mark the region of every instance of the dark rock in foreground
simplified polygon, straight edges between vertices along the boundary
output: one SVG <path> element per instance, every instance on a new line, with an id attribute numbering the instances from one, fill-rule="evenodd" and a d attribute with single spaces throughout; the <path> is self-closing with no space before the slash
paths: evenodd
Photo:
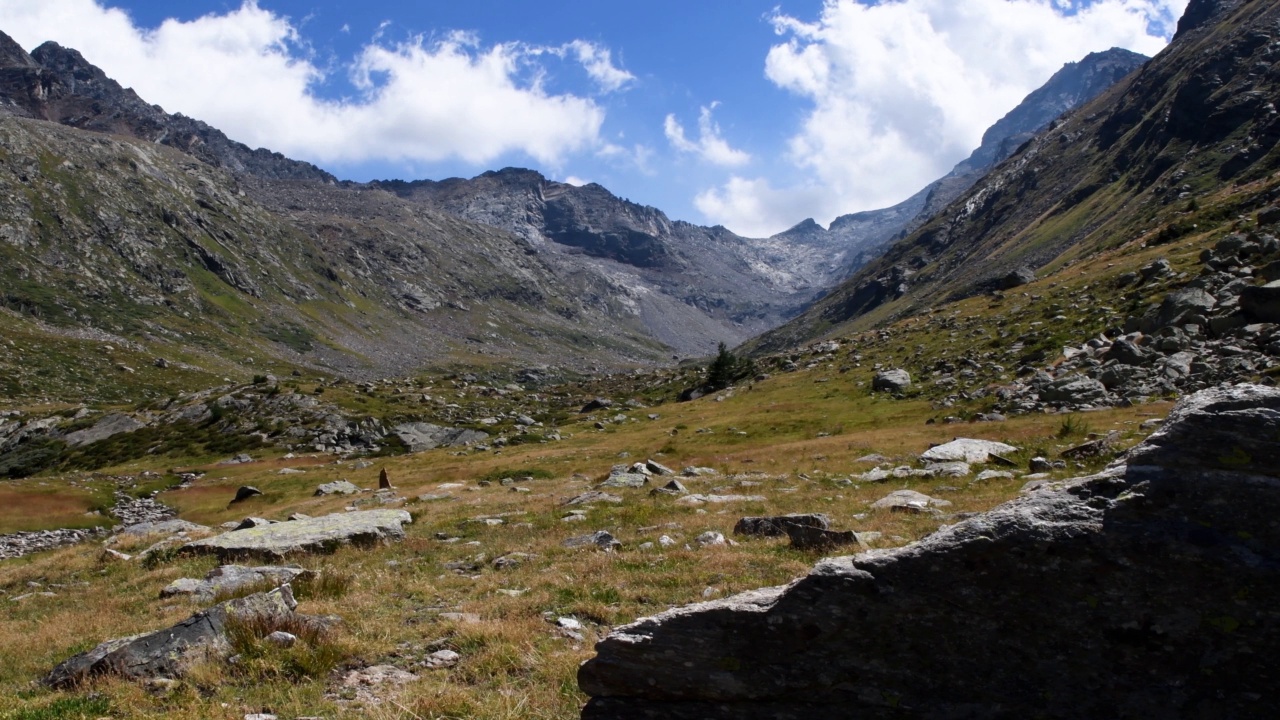
<path id="1" fill-rule="evenodd" d="M 615 629 L 579 671 L 579 686 L 591 696 L 583 718 L 976 718 L 980 717 L 1139 718 L 1277 717 L 1280 703 L 1274 690 L 1280 676 L 1280 461 L 1280 390 L 1246 385 L 1203 391 L 1179 403 L 1162 429 L 1105 472 L 1040 489 L 901 549 L 828 559 L 788 586 L 764 589 L 670 611 Z"/>
<path id="2" fill-rule="evenodd" d="M 46 685 L 56 688 L 74 687 L 96 676 L 111 674 L 136 679 L 181 677 L 190 664 L 208 657 L 226 656 L 231 646 L 225 635 L 228 619 L 285 618 L 293 615 L 296 605 L 290 587 L 286 585 L 274 590 L 228 601 L 196 614 L 174 626 L 154 632 L 106 641 L 89 651 L 72 657 L 55 667 L 44 681 Z"/>

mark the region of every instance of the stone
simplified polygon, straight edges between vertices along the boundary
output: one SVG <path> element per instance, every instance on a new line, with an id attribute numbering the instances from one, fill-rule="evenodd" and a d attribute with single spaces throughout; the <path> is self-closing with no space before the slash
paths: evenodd
<path id="1" fill-rule="evenodd" d="M 447 668 L 455 665 L 461 660 L 461 655 L 455 651 L 447 649 L 443 649 L 430 653 L 424 660 L 427 667 L 434 669 Z"/>
<path id="2" fill-rule="evenodd" d="M 1036 281 L 1036 276 L 1033 269 L 1023 266 L 1001 277 L 999 283 L 1001 289 L 1005 290 L 1012 289 Z"/>
<path id="3" fill-rule="evenodd" d="M 215 568 L 208 572 L 203 580 L 183 578 L 174 581 L 160 591 L 160 597 L 165 598 L 180 595 L 190 595 L 202 602 L 210 602 L 219 594 L 230 594 L 242 589 L 267 584 L 278 586 L 290 583 L 297 579 L 315 577 L 315 573 L 300 567 L 268 566 L 250 567 L 235 565 L 224 565 Z"/>
<path id="4" fill-rule="evenodd" d="M 991 480 L 1012 480 L 1014 477 L 1013 473 L 1008 471 L 986 470 L 981 472 L 974 478 L 974 482 L 985 482 Z"/>
<path id="5" fill-rule="evenodd" d="M 710 546 L 722 546 L 728 544 L 723 534 L 715 531 L 707 531 L 697 536 L 694 540 L 694 544 L 700 548 Z"/>
<path id="6" fill-rule="evenodd" d="M 1148 329 L 1152 330 L 1177 324 L 1191 316 L 1207 316 L 1217 304 L 1216 299 L 1206 291 L 1198 288 L 1189 288 L 1170 293 L 1163 299 L 1157 313 L 1154 325 Z"/>
<path id="7" fill-rule="evenodd" d="M 565 505 L 581 505 L 599 502 L 614 503 L 622 503 L 624 498 L 600 491 L 590 491 L 571 498 L 563 503 Z"/>
<path id="8" fill-rule="evenodd" d="M 603 409 L 609 408 L 613 405 L 613 401 L 607 398 L 598 397 L 586 403 L 581 409 L 579 413 L 588 413 Z"/>
<path id="9" fill-rule="evenodd" d="M 1153 359 L 1153 353 L 1127 338 L 1118 338 L 1103 355 L 1104 360 L 1115 360 L 1124 365 L 1139 366 L 1148 364 Z"/>
<path id="10" fill-rule="evenodd" d="M 168 520 L 143 522 L 130 525 L 120 528 L 116 534 L 121 536 L 140 537 L 151 535 L 174 535 L 182 533 L 206 532 L 210 530 L 207 526 L 200 525 L 179 519 L 170 519 Z"/>
<path id="11" fill-rule="evenodd" d="M 606 551 L 611 551 L 617 548 L 621 547 L 621 543 L 610 533 L 606 531 L 597 531 L 587 535 L 572 537 L 565 540 L 562 544 L 566 547 L 573 548 L 593 546 Z"/>
<path id="12" fill-rule="evenodd" d="M 392 486 L 385 468 L 382 468 L 379 473 L 379 490 L 393 490 Z"/>
<path id="13" fill-rule="evenodd" d="M 857 534 L 852 531 L 834 531 L 813 526 L 793 525 L 787 525 L 786 530 L 792 548 L 800 550 L 811 550 L 826 551 L 842 546 L 860 544 Z"/>
<path id="14" fill-rule="evenodd" d="M 880 392 L 900 393 L 910 388 L 912 383 L 910 375 L 905 369 L 892 369 L 876 373 L 873 377 L 872 384 L 873 391 Z"/>
<path id="15" fill-rule="evenodd" d="M 651 459 L 646 461 L 645 466 L 651 474 L 661 476 L 669 476 L 677 474 L 674 470 Z"/>
<path id="16" fill-rule="evenodd" d="M 670 610 L 612 630 L 578 672 L 579 687 L 591 698 L 581 715 L 586 720 L 660 717 L 672 720 L 705 719 L 951 717 L 1270 717 L 1274 711 L 1272 678 L 1280 671 L 1280 625 L 1273 618 L 1280 596 L 1274 560 L 1280 549 L 1280 390 L 1248 385 L 1205 390 L 1180 401 L 1162 428 L 1102 473 L 1047 485 L 988 511 L 947 526 L 906 547 L 822 560 L 805 576 L 791 583 Z M 1152 678 L 1177 679 L 1176 688 Z"/>
<path id="17" fill-rule="evenodd" d="M 932 447 L 920 455 L 921 459 L 930 462 L 944 462 L 961 461 L 972 464 L 988 462 L 992 455 L 1002 455 L 1017 452 L 1018 448 L 1004 443 L 987 440 L 964 438 L 957 438 L 950 442 Z"/>
<path id="18" fill-rule="evenodd" d="M 173 679 L 180 678 L 191 664 L 212 655 L 225 657 L 229 653 L 230 645 L 225 636 L 227 621 L 232 618 L 283 619 L 293 617 L 296 604 L 288 585 L 270 591 L 230 600 L 195 614 L 174 626 L 162 630 L 107 641 L 84 653 L 74 656 L 59 664 L 44 679 L 45 684 L 54 688 L 73 688 L 99 675 L 118 675 L 138 680 L 157 677 Z"/>
<path id="19" fill-rule="evenodd" d="M 113 413 L 105 416 L 91 427 L 69 433 L 65 436 L 64 441 L 71 447 L 77 447 L 90 444 L 122 433 L 133 432 L 146 426 L 128 415 Z"/>
<path id="20" fill-rule="evenodd" d="M 182 552 L 193 554 L 213 554 L 223 560 L 250 558 L 270 560 L 297 554 L 330 552 L 342 545 L 370 546 L 404 538 L 403 525 L 412 522 L 409 512 L 402 510 L 382 509 L 339 513 L 303 520 L 233 531 L 183 545 Z"/>
<path id="21" fill-rule="evenodd" d="M 258 517 L 246 517 L 234 526 L 233 530 L 240 530 L 258 527 L 264 527 L 273 524 L 270 520 Z"/>
<path id="22" fill-rule="evenodd" d="M 1241 311 L 1248 317 L 1258 321 L 1272 323 L 1280 322 L 1280 279 L 1261 286 L 1246 287 L 1240 295 L 1239 304 Z"/>
<path id="23" fill-rule="evenodd" d="M 347 480 L 340 480 L 319 485 L 314 492 L 314 496 L 337 495 L 351 495 L 360 493 L 360 488 Z"/>
<path id="24" fill-rule="evenodd" d="M 283 631 L 274 631 L 263 638 L 265 643 L 282 648 L 289 648 L 294 646 L 298 639 L 296 635 Z"/>
<path id="25" fill-rule="evenodd" d="M 1055 403 L 1081 404 L 1097 402 L 1103 400 L 1107 397 L 1106 387 L 1098 380 L 1080 375 L 1072 375 L 1052 381 L 1040 389 L 1039 394 L 1041 401 Z"/>
<path id="26" fill-rule="evenodd" d="M 628 488 L 635 489 L 642 488 L 650 482 L 649 476 L 637 473 L 624 472 L 611 475 L 597 486 L 599 488 Z"/>
<path id="27" fill-rule="evenodd" d="M 732 494 L 728 495 L 714 494 L 693 494 L 679 498 L 675 502 L 679 504 L 689 505 L 712 504 L 719 504 L 741 502 L 762 502 L 766 500 L 766 497 L 759 495 L 736 495 Z"/>
<path id="28" fill-rule="evenodd" d="M 673 479 L 661 487 L 650 490 L 650 495 L 675 495 L 673 496 L 685 495 L 689 492 L 686 486 L 677 479 Z"/>
<path id="29" fill-rule="evenodd" d="M 895 512 L 908 512 L 915 513 L 936 512 L 935 508 L 942 507 L 947 507 L 952 504 L 948 501 L 934 498 L 919 492 L 907 489 L 895 491 L 871 504 L 871 508 L 877 510 L 889 510 Z"/>
<path id="30" fill-rule="evenodd" d="M 810 513 L 765 517 L 743 517 L 736 522 L 733 531 L 734 535 L 761 537 L 775 537 L 787 535 L 787 528 L 793 525 L 818 528 L 824 530 L 830 528 L 830 519 L 826 515 L 818 513 Z"/>
<path id="31" fill-rule="evenodd" d="M 249 486 L 243 486 L 238 489 L 234 498 L 230 503 L 237 503 L 242 502 L 252 497 L 259 496 L 263 494 L 260 490 L 255 487 Z"/>
<path id="32" fill-rule="evenodd" d="M 462 447 L 482 442 L 490 437 L 488 433 L 470 429 L 452 428 L 421 422 L 398 424 L 391 429 L 391 434 L 398 438 L 412 454 L 441 447 Z"/>
<path id="33" fill-rule="evenodd" d="M 953 461 L 951 462 L 943 462 L 931 464 L 925 468 L 925 473 L 930 477 L 942 477 L 953 478 L 966 477 L 972 474 L 972 470 L 969 464 L 961 461 Z"/>

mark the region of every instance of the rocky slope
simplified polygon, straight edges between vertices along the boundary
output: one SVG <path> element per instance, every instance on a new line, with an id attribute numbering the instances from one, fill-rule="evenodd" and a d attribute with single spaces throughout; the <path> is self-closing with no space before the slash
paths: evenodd
<path id="1" fill-rule="evenodd" d="M 906 200 L 892 207 L 840 216 L 825 231 L 810 219 L 769 240 L 775 244 L 810 246 L 833 261 L 822 276 L 836 283 L 879 255 L 887 243 L 920 227 L 1043 128 L 1065 113 L 1090 101 L 1145 63 L 1150 58 L 1119 47 L 1103 52 L 1091 53 L 1080 61 L 1067 64 L 985 132 L 979 147 L 945 176 L 933 182 Z"/>
<path id="2" fill-rule="evenodd" d="M 580 687 L 592 697 L 583 718 L 674 718 L 1119 717 L 1271 717 L 1280 708 L 1272 691 L 1280 633 L 1272 609 L 1278 597 L 1274 558 L 1280 542 L 1271 519 L 1280 508 L 1275 471 L 1280 427 L 1280 390 L 1248 385 L 1201 392 L 1176 406 L 1165 427 L 1101 474 L 1025 490 L 1023 497 L 948 527 L 904 548 L 828 559 L 791 584 L 665 612 L 613 630 L 579 672 Z"/>
<path id="3" fill-rule="evenodd" d="M 533 170 L 509 168 L 468 179 L 454 178 L 442 181 L 384 181 L 371 184 L 418 205 L 509 231 L 524 239 L 538 256 L 564 274 L 589 273 L 604 279 L 618 299 L 632 309 L 651 334 L 681 352 L 708 353 L 719 341 L 738 342 L 783 322 L 815 297 L 829 279 L 780 262 L 755 244 L 720 227 L 704 227 L 672 220 L 656 208 L 636 204 L 617 197 L 596 183 L 580 187 L 551 181 Z"/>
<path id="4" fill-rule="evenodd" d="M 1275 181 L 1270 177 L 1280 160 L 1275 148 L 1280 136 L 1280 118 L 1269 98 L 1275 96 L 1280 76 L 1274 71 L 1277 7 L 1265 2 L 1220 3 L 1204 0 L 1192 3 L 1173 43 L 1142 69 L 1036 137 L 923 227 L 898 243 L 793 322 L 763 337 L 754 347 L 776 349 L 823 334 L 846 323 L 863 328 L 886 318 L 905 316 L 941 302 L 999 288 L 1014 270 L 1026 267 L 1043 274 L 1059 270 L 1084 257 L 1137 240 L 1158 244 L 1217 225 L 1271 203 Z"/>

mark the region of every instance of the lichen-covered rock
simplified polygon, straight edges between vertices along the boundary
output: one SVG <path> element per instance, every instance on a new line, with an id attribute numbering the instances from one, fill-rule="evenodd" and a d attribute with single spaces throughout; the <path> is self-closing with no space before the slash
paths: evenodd
<path id="1" fill-rule="evenodd" d="M 592 697 L 582 717 L 692 719 L 964 717 L 1272 717 L 1278 709 L 1274 691 L 1280 668 L 1280 524 L 1280 391 L 1256 385 L 1206 390 L 1180 402 L 1162 429 L 1103 473 L 1040 488 L 988 512 L 952 525 L 906 547 L 825 560 L 793 583 L 669 611 L 613 630 L 579 671 L 579 686 Z"/>
<path id="2" fill-rule="evenodd" d="M 950 442 L 933 447 L 921 454 L 921 459 L 931 462 L 945 462 L 962 461 L 968 463 L 980 463 L 987 462 L 992 455 L 1001 456 L 1011 453 L 1017 452 L 1017 448 L 1004 443 L 987 440 L 967 438 L 957 438 Z"/>
<path id="3" fill-rule="evenodd" d="M 400 424 L 392 428 L 392 432 L 412 453 L 421 452 L 439 447 L 465 446 L 484 441 L 490 436 L 485 432 L 461 428 L 450 428 L 422 422 Z"/>
<path id="4" fill-rule="evenodd" d="M 234 565 L 224 565 L 215 568 L 207 573 L 204 579 L 180 578 L 161 590 L 160 597 L 164 598 L 179 595 L 190 595 L 204 602 L 212 601 L 218 594 L 230 594 L 242 589 L 267 584 L 279 586 L 304 576 L 314 576 L 314 572 L 298 567 L 269 566 L 249 567 Z"/>
<path id="5" fill-rule="evenodd" d="M 196 614 L 174 626 L 159 631 L 106 641 L 91 650 L 72 657 L 56 666 L 44 680 L 45 684 L 57 688 L 73 687 L 95 676 L 111 674 L 137 679 L 181 677 L 190 664 L 205 657 L 225 655 L 230 648 L 225 633 L 229 618 L 287 617 L 293 615 L 297 604 L 287 584 L 274 590 L 228 601 Z"/>
<path id="6" fill-rule="evenodd" d="M 403 525 L 411 522 L 411 515 L 405 510 L 368 510 L 363 511 L 332 514 L 320 517 L 231 531 L 217 536 L 189 543 L 183 546 L 183 552 L 195 554 L 213 554 L 224 560 L 247 558 L 270 560 L 296 554 L 330 552 L 344 544 L 371 545 L 404 538 Z"/>

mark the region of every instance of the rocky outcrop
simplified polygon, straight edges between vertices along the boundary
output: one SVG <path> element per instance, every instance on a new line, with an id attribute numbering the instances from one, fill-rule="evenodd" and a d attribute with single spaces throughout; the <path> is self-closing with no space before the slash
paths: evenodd
<path id="1" fill-rule="evenodd" d="M 72 688 L 96 676 L 116 675 L 134 679 L 166 678 L 173 679 L 181 677 L 192 663 L 210 657 L 226 656 L 229 652 L 230 644 L 226 636 L 228 621 L 235 619 L 243 621 L 269 621 L 293 616 L 296 604 L 290 587 L 286 585 L 274 590 L 228 601 L 196 614 L 174 626 L 154 632 L 106 641 L 93 649 L 70 658 L 54 668 L 44 680 L 46 685 L 56 688 Z"/>
<path id="2" fill-rule="evenodd" d="M 298 554 L 331 552 L 343 545 L 372 545 L 404 538 L 403 525 L 412 522 L 411 514 L 402 510 L 368 510 L 333 514 L 326 516 L 241 529 L 183 545 L 183 551 L 192 554 L 212 554 L 223 560 L 250 558 L 270 560 Z"/>
<path id="3" fill-rule="evenodd" d="M 829 559 L 789 585 L 672 610 L 613 630 L 579 671 L 580 687 L 591 696 L 583 718 L 681 718 L 1270 717 L 1280 710 L 1273 689 L 1279 674 L 1280 533 L 1274 521 L 1280 507 L 1280 390 L 1245 385 L 1207 390 L 1178 403 L 1162 429 L 1101 474 L 1052 484 L 902 548 Z"/>
<path id="4" fill-rule="evenodd" d="M 429 423 L 416 422 L 400 424 L 392 428 L 392 432 L 406 447 L 411 452 L 420 452 L 440 447 L 465 446 L 484 441 L 490 436 L 485 432 L 467 429 L 443 427 Z"/>

